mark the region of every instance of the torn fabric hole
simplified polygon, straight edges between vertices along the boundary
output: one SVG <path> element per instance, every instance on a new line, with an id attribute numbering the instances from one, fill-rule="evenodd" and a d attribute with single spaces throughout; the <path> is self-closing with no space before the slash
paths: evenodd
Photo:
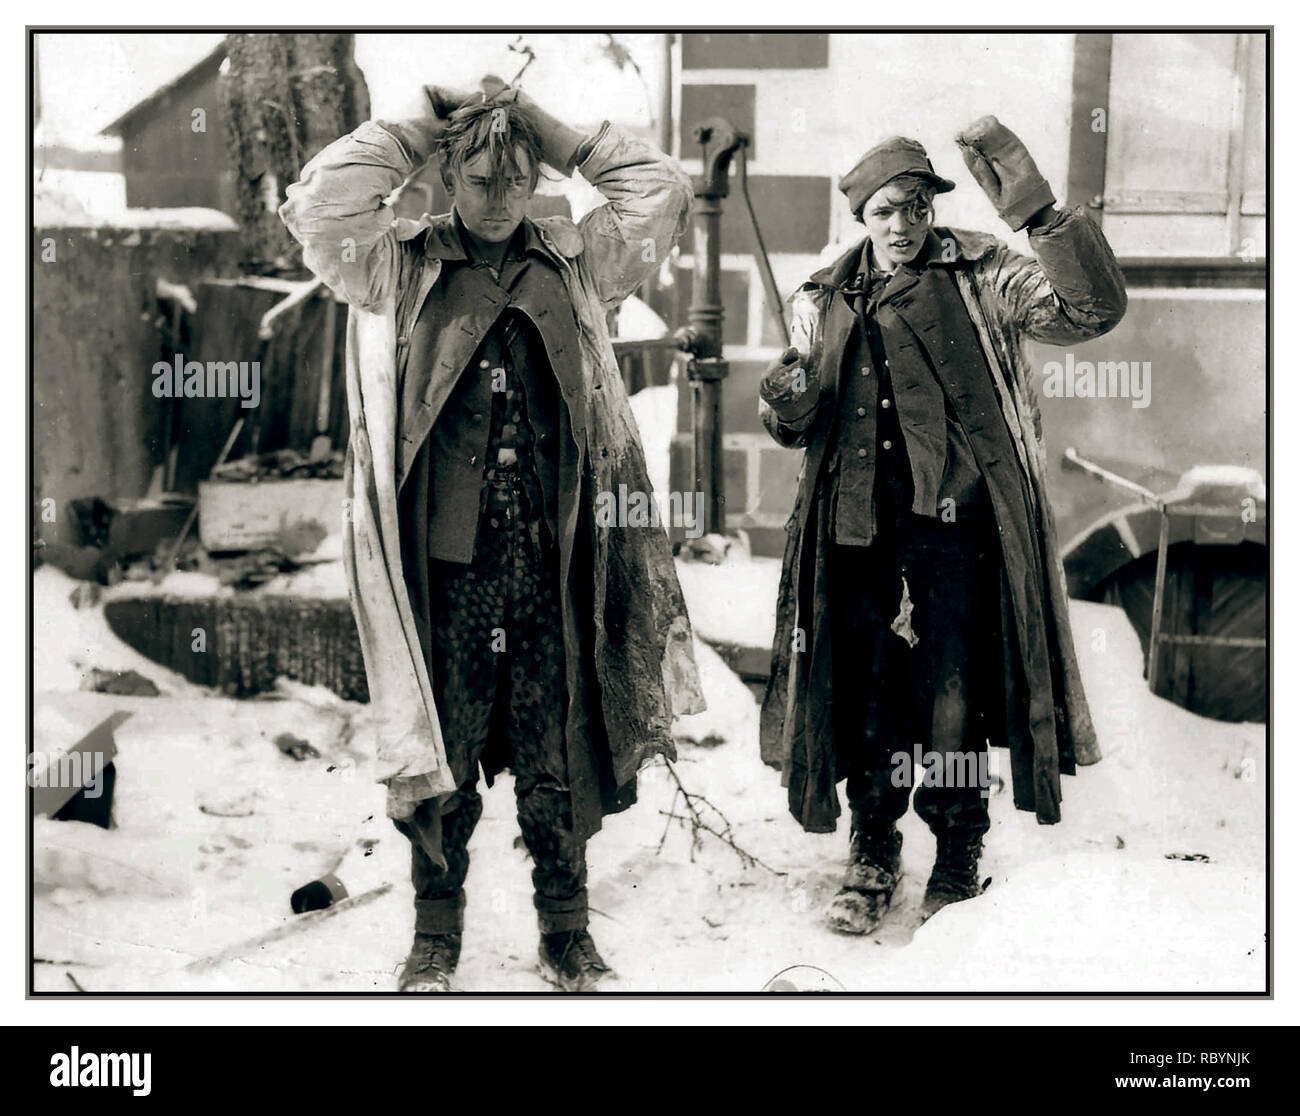
<path id="1" fill-rule="evenodd" d="M 891 624 L 891 630 L 907 642 L 910 647 L 915 647 L 919 641 L 912 628 L 911 621 L 913 606 L 906 578 L 902 577 L 903 586 L 898 615 Z"/>

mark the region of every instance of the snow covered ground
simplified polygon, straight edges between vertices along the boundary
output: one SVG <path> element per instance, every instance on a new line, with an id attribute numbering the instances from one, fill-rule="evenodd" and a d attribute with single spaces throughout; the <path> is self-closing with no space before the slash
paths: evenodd
<path id="1" fill-rule="evenodd" d="M 846 938 L 823 928 L 819 914 L 838 884 L 848 834 L 805 835 L 788 814 L 778 775 L 758 761 L 755 698 L 704 643 L 696 647 L 711 710 L 680 723 L 680 780 L 724 814 L 736 844 L 762 864 L 746 866 L 732 849 L 707 834 L 694 849 L 687 831 L 664 814 L 683 811 L 666 768 L 643 771 L 639 806 L 608 820 L 589 848 L 593 935 L 618 974 L 608 991 L 755 991 L 784 971 L 789 985 L 865 991 L 1256 991 L 1264 988 L 1264 726 L 1222 724 L 1197 717 L 1146 692 L 1137 639 L 1119 609 L 1075 602 L 1072 609 L 1082 667 L 1106 759 L 1064 783 L 1064 823 L 1045 828 L 1011 806 L 1009 789 L 995 794 L 983 871 L 993 882 L 982 898 L 947 908 L 923 926 L 917 913 L 934 841 L 913 814 L 904 819 L 904 880 L 896 909 L 872 938 Z M 345 728 L 363 708 L 298 688 L 281 700 L 233 701 L 192 685 L 127 648 L 108 632 L 100 606 L 76 610 L 68 599 L 76 583 L 47 567 L 34 576 L 36 710 L 88 702 L 135 711 L 117 731 L 116 830 L 38 818 L 34 832 L 36 989 L 106 991 L 389 991 L 409 945 L 412 919 L 406 843 L 383 817 L 383 790 L 369 781 L 365 758 L 347 750 Z M 526 853 L 518 846 L 510 779 L 485 792 L 484 817 L 473 839 L 461 989 L 536 993 L 548 988 L 533 970 L 537 940 Z M 737 562 L 682 568 L 689 602 L 709 638 L 769 642 L 773 565 Z M 207 968 L 185 966 L 291 922 L 290 891 L 329 869 L 359 840 L 377 841 L 356 889 L 392 884 L 380 899 Z M 155 698 L 69 697 L 90 667 L 139 670 L 164 692 Z M 282 731 L 307 739 L 321 757 L 296 762 L 274 744 Z"/>

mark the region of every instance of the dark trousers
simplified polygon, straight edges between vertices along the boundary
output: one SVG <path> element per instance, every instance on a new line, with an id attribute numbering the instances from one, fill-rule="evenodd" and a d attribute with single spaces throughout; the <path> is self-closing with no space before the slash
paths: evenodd
<path id="1" fill-rule="evenodd" d="M 829 575 L 835 732 L 841 763 L 847 765 L 847 796 L 857 826 L 898 820 L 906 811 L 914 780 L 913 760 L 918 751 L 943 757 L 932 770 L 944 777 L 934 785 L 923 777 L 914 798 L 916 811 L 936 833 L 955 826 L 985 832 L 989 825 L 985 787 L 979 785 L 987 764 L 985 730 L 975 707 L 974 681 L 987 667 L 990 653 L 1001 659 L 998 616 L 1000 553 L 991 510 L 986 504 L 959 511 L 955 522 L 905 513 L 880 517 L 878 535 L 869 547 L 830 545 Z M 905 579 L 911 606 L 910 618 L 899 617 Z M 909 625 L 916 644 L 911 646 L 901 633 Z"/>
<path id="2" fill-rule="evenodd" d="M 465 880 L 469 868 L 468 843 L 483 809 L 476 785 L 480 761 L 489 775 L 508 766 L 513 771 L 520 831 L 534 862 L 533 883 L 542 933 L 585 928 L 587 921 L 585 840 L 574 837 L 564 749 L 567 692 L 557 549 L 524 493 L 517 469 L 490 470 L 471 564 L 430 563 L 430 614 L 433 658 L 431 679 L 448 755 L 465 757 L 469 777 L 443 807 L 442 832 L 445 872 L 429 859 L 406 822 L 394 823 L 411 841 L 417 932 L 455 932 L 461 930 Z M 437 808 L 430 800 L 420 810 Z"/>

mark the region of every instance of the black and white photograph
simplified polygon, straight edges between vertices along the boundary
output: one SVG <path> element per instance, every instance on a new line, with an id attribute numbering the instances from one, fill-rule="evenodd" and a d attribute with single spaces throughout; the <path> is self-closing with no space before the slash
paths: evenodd
<path id="1" fill-rule="evenodd" d="M 574 997 L 590 1004 L 634 996 L 1272 996 L 1270 353 L 1272 28 L 1176 28 L 318 28 L 297 8 L 284 28 L 28 28 L 28 595 L 26 997 L 335 997 Z"/>

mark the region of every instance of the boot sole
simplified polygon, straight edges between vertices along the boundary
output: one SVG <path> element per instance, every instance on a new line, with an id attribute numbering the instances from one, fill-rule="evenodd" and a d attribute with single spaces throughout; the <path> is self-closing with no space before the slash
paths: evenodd
<path id="1" fill-rule="evenodd" d="M 539 975 L 549 984 L 563 992 L 585 992 L 590 991 L 600 982 L 616 975 L 611 969 L 597 975 L 593 976 L 588 975 L 575 981 L 571 978 L 566 978 L 546 962 L 539 959 L 536 968 Z"/>
<path id="2" fill-rule="evenodd" d="M 832 914 L 827 915 L 825 919 L 826 924 L 833 932 L 848 936 L 862 937 L 872 934 L 880 927 L 888 913 L 887 911 L 869 925 L 840 918 Z"/>
<path id="3" fill-rule="evenodd" d="M 399 985 L 398 993 L 409 994 L 428 994 L 452 992 L 456 990 L 449 980 L 441 981 L 424 978 L 419 978 Z"/>
<path id="4" fill-rule="evenodd" d="M 941 893 L 937 896 L 933 896 L 927 892 L 922 904 L 922 920 L 926 921 L 947 907 L 958 903 L 965 902 L 981 897 L 991 881 L 987 880 L 978 890 L 970 894 Z"/>
<path id="5" fill-rule="evenodd" d="M 899 889 L 896 884 L 884 907 L 874 921 L 869 923 L 861 919 L 854 919 L 848 915 L 841 915 L 835 910 L 834 899 L 824 916 L 824 923 L 836 933 L 853 936 L 865 936 L 875 932 L 883 922 L 893 908 L 893 900 Z M 849 894 L 861 895 L 864 899 L 866 894 L 849 890 Z"/>

